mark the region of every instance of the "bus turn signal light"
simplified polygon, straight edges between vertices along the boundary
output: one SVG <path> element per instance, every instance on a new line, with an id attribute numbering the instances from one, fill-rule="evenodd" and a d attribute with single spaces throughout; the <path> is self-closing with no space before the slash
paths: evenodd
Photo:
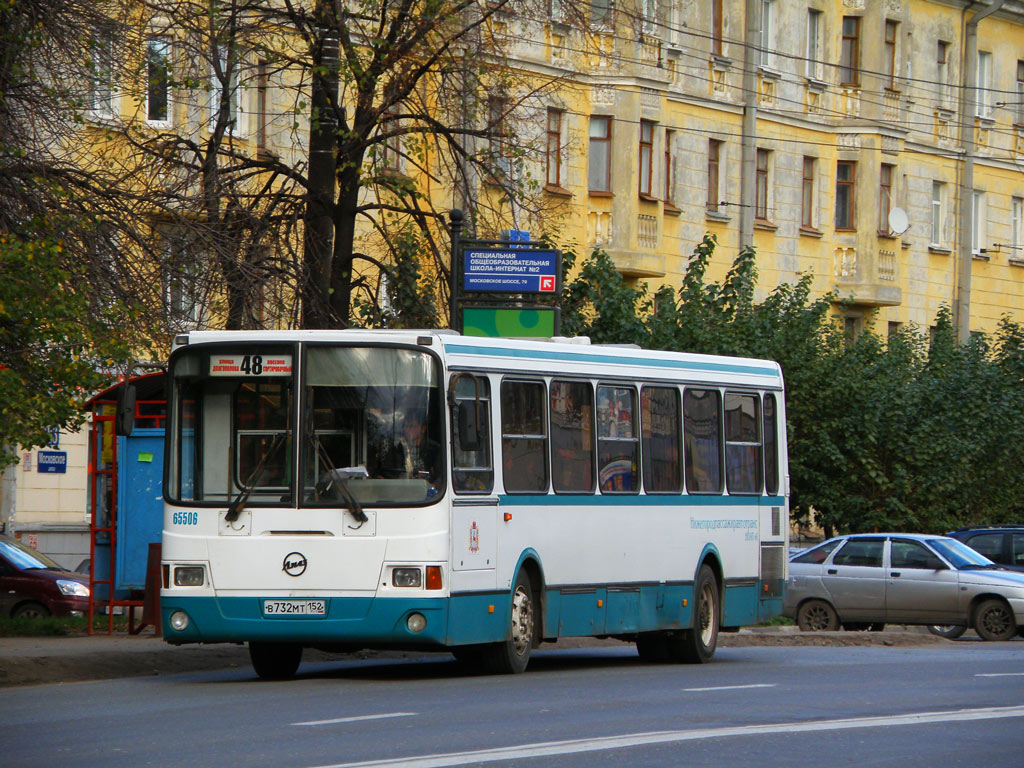
<path id="1" fill-rule="evenodd" d="M 426 566 L 426 590 L 438 590 L 442 589 L 441 566 Z"/>

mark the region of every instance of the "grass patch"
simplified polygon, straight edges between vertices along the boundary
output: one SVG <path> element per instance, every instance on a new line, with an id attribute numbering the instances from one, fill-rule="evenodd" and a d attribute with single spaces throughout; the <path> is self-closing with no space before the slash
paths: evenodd
<path id="1" fill-rule="evenodd" d="M 83 617 L 57 617 L 49 616 L 31 619 L 23 618 L 0 618 L 0 637 L 41 637 L 87 635 L 87 619 Z M 104 615 L 94 617 L 93 629 L 95 633 L 106 634 L 108 629 L 108 618 Z M 115 633 L 128 631 L 128 622 L 124 616 L 114 616 L 113 627 Z"/>
<path id="2" fill-rule="evenodd" d="M 776 616 L 760 624 L 759 626 L 792 626 L 796 624 L 792 619 L 782 616 Z"/>

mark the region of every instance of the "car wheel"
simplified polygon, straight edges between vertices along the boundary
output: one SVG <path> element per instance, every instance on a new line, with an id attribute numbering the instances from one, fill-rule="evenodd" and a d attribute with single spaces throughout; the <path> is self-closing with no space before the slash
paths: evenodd
<path id="1" fill-rule="evenodd" d="M 35 619 L 47 617 L 51 615 L 50 610 L 40 603 L 34 602 L 28 602 L 17 607 L 12 613 L 12 618 L 17 619 Z"/>
<path id="2" fill-rule="evenodd" d="M 509 637 L 505 641 L 478 647 L 479 664 L 483 671 L 493 674 L 517 674 L 525 671 L 529 661 L 536 631 L 535 624 L 535 602 L 529 575 L 524 571 L 520 571 L 513 588 L 509 619 L 510 623 Z"/>
<path id="3" fill-rule="evenodd" d="M 839 619 L 831 605 L 821 600 L 809 600 L 800 607 L 797 613 L 797 624 L 802 631 L 836 631 L 839 626 Z"/>
<path id="4" fill-rule="evenodd" d="M 1013 614 L 1008 604 L 1001 600 L 995 599 L 988 599 L 981 603 L 975 614 L 974 629 L 983 640 L 994 641 L 1004 641 L 1010 639 L 1018 632 Z"/>
<path id="5" fill-rule="evenodd" d="M 962 636 L 966 631 L 968 627 L 955 625 L 929 625 L 927 628 L 930 633 L 937 636 L 949 639 L 956 639 Z"/>
<path id="6" fill-rule="evenodd" d="M 302 658 L 303 648 L 300 644 L 249 641 L 249 648 L 250 659 L 254 670 L 261 679 L 270 680 L 285 680 L 294 677 Z"/>

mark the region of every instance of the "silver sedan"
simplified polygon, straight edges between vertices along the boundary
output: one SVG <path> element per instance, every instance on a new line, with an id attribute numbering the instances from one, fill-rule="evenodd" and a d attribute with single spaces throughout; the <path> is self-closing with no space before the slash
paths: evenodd
<path id="1" fill-rule="evenodd" d="M 966 545 L 949 537 L 912 534 L 859 534 L 834 538 L 791 558 L 783 613 L 805 630 L 835 630 L 839 628 L 877 628 L 887 623 L 972 627 L 985 640 L 1008 640 L 1018 633 L 1024 636 L 1024 574 L 1004 570 Z"/>

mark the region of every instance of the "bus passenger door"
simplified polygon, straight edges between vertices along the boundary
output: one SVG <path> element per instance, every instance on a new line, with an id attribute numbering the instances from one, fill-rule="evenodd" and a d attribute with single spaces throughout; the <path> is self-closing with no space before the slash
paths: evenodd
<path id="1" fill-rule="evenodd" d="M 498 499 L 494 491 L 493 451 L 491 437 L 491 406 L 489 381 L 483 376 L 463 372 L 453 375 L 449 387 L 452 439 L 451 483 L 453 492 L 451 542 L 452 589 L 483 589 L 495 587 L 495 575 Z"/>

